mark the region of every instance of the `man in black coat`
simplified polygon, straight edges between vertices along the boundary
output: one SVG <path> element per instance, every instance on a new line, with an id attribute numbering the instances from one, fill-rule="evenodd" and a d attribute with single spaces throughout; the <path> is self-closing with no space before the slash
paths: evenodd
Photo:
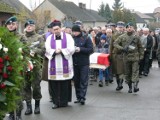
<path id="1" fill-rule="evenodd" d="M 149 66 L 150 68 L 149 64 L 150 60 L 149 62 L 151 52 L 153 51 L 151 51 L 153 44 L 153 39 L 151 35 L 149 33 L 149 29 L 148 28 L 144 28 L 143 31 L 144 40 L 145 38 L 146 40 L 144 48 L 144 53 L 143 66 L 144 66 L 143 69 L 143 74 L 144 76 L 148 76 L 149 70 Z"/>
<path id="2" fill-rule="evenodd" d="M 72 28 L 73 37 L 75 42 L 75 52 L 73 56 L 74 72 L 74 76 L 75 90 L 77 99 L 78 100 L 74 102 L 77 103 L 81 103 L 81 105 L 83 105 L 85 104 L 87 88 L 88 84 L 88 82 L 89 76 L 88 78 L 89 70 L 89 63 L 90 65 L 89 58 L 90 55 L 93 51 L 93 46 L 92 42 L 90 38 L 84 35 L 83 37 L 82 32 L 79 26 L 78 25 L 74 25 Z"/>

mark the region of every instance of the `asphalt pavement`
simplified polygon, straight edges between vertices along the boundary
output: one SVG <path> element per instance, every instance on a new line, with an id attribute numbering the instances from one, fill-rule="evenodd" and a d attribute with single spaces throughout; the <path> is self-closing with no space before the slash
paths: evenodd
<path id="1" fill-rule="evenodd" d="M 116 83 L 115 79 L 114 82 L 108 86 L 100 87 L 98 87 L 98 83 L 93 81 L 93 85 L 89 85 L 88 88 L 87 96 L 86 105 L 83 106 L 79 104 L 74 104 L 74 100 L 76 100 L 74 89 L 74 85 L 72 91 L 72 102 L 70 102 L 68 107 L 60 108 L 56 109 L 52 109 L 52 104 L 49 100 L 48 90 L 48 86 L 47 82 L 41 82 L 42 92 L 43 97 L 41 101 L 41 114 L 37 115 L 33 114 L 25 117 L 24 113 L 26 108 L 24 102 L 24 109 L 22 113 L 22 116 L 23 120 L 160 120 L 160 70 L 156 62 L 154 62 L 149 74 L 148 77 L 143 76 L 140 80 L 139 86 L 140 90 L 138 93 L 134 93 L 130 94 L 128 92 L 128 85 L 124 83 L 124 88 L 119 92 L 118 93 L 115 89 L 116 87 Z M 33 105 L 33 111 L 34 109 L 34 101 L 32 101 Z"/>

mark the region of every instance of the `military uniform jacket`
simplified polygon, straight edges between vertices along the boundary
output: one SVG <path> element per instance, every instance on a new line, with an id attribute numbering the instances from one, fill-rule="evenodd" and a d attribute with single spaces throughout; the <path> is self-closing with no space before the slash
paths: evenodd
<path id="1" fill-rule="evenodd" d="M 124 74 L 125 72 L 123 59 L 121 55 L 122 55 L 122 51 L 118 51 L 118 49 L 114 47 L 114 43 L 117 38 L 121 35 L 125 33 L 121 32 L 123 33 L 117 32 L 116 31 L 112 37 L 111 41 L 110 42 L 109 50 L 111 61 L 112 66 L 112 70 L 113 74 Z"/>
<path id="2" fill-rule="evenodd" d="M 137 35 L 133 34 L 129 36 L 126 32 L 125 34 L 122 35 L 117 38 L 114 43 L 114 47 L 117 48 L 118 51 L 123 51 L 123 50 L 130 41 L 132 40 L 132 44 L 131 42 L 128 46 L 128 51 L 129 52 L 125 53 L 124 52 L 125 60 L 130 61 L 140 61 L 138 60 L 143 59 L 143 55 L 144 51 L 139 37 Z"/>

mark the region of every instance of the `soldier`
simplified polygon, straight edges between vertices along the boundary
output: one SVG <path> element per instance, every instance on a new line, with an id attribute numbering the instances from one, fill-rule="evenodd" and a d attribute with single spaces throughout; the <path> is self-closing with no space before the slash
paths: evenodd
<path id="1" fill-rule="evenodd" d="M 37 59 L 38 61 L 38 55 L 42 55 L 43 48 L 42 50 L 42 48 L 44 41 L 43 37 L 36 33 L 35 30 L 35 22 L 32 20 L 28 20 L 25 24 L 25 30 L 26 28 L 25 37 L 27 38 L 27 42 L 26 44 L 31 47 L 34 44 L 36 45 L 32 47 L 35 49 L 28 48 L 30 49 L 30 57 L 31 61 L 29 62 L 31 67 L 30 68 L 32 69 L 28 69 L 27 74 L 25 79 L 24 96 L 24 100 L 26 101 L 27 107 L 26 112 L 25 110 L 25 115 L 29 115 L 32 114 L 32 103 L 31 105 L 32 94 L 31 94 L 33 91 L 33 99 L 35 99 L 35 108 L 34 113 L 36 114 L 40 114 L 40 100 L 42 97 L 41 92 L 41 88 L 40 84 L 41 80 L 40 71 L 41 67 L 38 63 L 30 62 L 35 60 L 33 59 Z M 35 43 L 37 42 L 37 46 Z M 32 90 L 31 88 L 32 86 Z M 41 61 L 40 62 L 41 64 Z"/>
<path id="2" fill-rule="evenodd" d="M 143 48 L 141 44 L 140 38 L 134 33 L 134 28 L 132 23 L 128 23 L 126 26 L 126 31 L 128 32 L 118 37 L 114 43 L 114 47 L 118 49 L 117 50 L 124 53 L 124 58 L 126 70 L 126 78 L 129 88 L 129 89 L 128 93 L 132 93 L 132 82 L 134 85 L 134 92 L 138 92 L 139 90 L 138 86 L 139 78 L 139 59 L 140 61 L 143 57 Z"/>
<path id="3" fill-rule="evenodd" d="M 118 37 L 119 36 L 123 34 L 124 32 L 124 22 L 120 21 L 117 23 L 117 27 L 116 30 L 118 31 L 114 32 L 114 35 L 113 33 L 112 38 L 110 42 L 110 54 L 112 69 L 112 74 L 115 74 L 116 76 L 117 87 L 116 90 L 118 91 L 122 89 L 123 89 L 122 82 L 123 84 L 124 71 L 125 73 L 124 68 L 124 63 L 122 59 L 122 51 L 118 51 L 117 48 L 115 48 L 113 44 L 114 42 Z"/>
<path id="4" fill-rule="evenodd" d="M 21 36 L 17 31 L 18 27 L 17 18 L 14 16 L 11 17 L 7 20 L 5 24 L 7 28 L 10 32 L 14 33 L 16 37 L 17 36 L 18 37 L 20 41 L 24 41 L 23 40 L 22 34 Z M 15 119 L 14 117 L 14 112 L 10 112 L 9 118 L 7 119 L 11 120 L 15 120 L 16 119 L 17 120 L 21 120 L 21 112 L 23 108 L 22 100 L 20 100 L 17 102 L 16 117 Z M 20 95 L 21 97 L 21 93 L 20 92 L 16 94 L 18 94 L 18 97 Z"/>

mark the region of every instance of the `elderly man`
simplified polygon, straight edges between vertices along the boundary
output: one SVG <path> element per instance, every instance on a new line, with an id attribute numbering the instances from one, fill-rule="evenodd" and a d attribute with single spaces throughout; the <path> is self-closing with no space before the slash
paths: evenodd
<path id="1" fill-rule="evenodd" d="M 143 28 L 143 33 L 141 41 L 142 45 L 144 49 L 144 54 L 143 63 L 142 61 L 143 66 L 142 69 L 139 70 L 141 70 L 140 75 L 144 74 L 142 75 L 147 76 L 148 76 L 149 72 L 149 69 L 150 65 L 149 67 L 150 60 L 149 62 L 151 52 L 153 51 L 151 51 L 153 44 L 153 39 L 149 32 L 149 29 L 147 28 Z"/>
<path id="2" fill-rule="evenodd" d="M 75 49 L 74 45 L 74 41 L 71 35 L 61 31 L 61 22 L 57 20 L 54 20 L 52 23 L 52 28 L 53 34 L 48 37 L 45 43 L 46 52 L 45 56 L 47 57 L 48 61 L 48 70 L 46 74 L 48 74 L 48 78 L 51 90 L 53 103 L 52 109 L 55 109 L 59 107 L 64 107 L 68 106 L 68 102 L 72 101 L 71 100 L 71 80 L 73 77 L 73 69 L 72 54 L 73 54 Z"/>

